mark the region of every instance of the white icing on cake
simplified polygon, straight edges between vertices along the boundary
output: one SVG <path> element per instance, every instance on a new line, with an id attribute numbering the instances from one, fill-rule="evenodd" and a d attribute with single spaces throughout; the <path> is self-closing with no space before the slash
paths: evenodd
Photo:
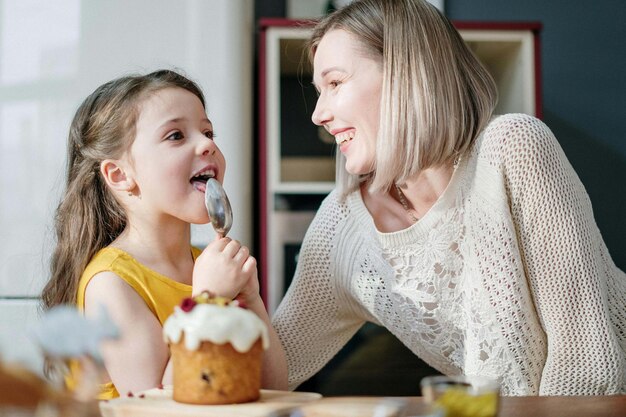
<path id="1" fill-rule="evenodd" d="M 184 334 L 184 345 L 189 350 L 197 350 L 203 340 L 218 344 L 230 343 L 240 353 L 248 352 L 260 336 L 264 350 L 270 346 L 267 326 L 257 315 L 250 311 L 239 307 L 233 304 L 225 306 L 210 304 L 196 304 L 191 311 L 186 312 L 176 305 L 174 312 L 165 322 L 163 328 L 165 342 L 178 343 Z"/>

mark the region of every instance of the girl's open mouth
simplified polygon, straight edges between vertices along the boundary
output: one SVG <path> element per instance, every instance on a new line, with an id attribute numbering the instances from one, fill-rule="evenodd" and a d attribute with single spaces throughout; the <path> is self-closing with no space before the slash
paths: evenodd
<path id="1" fill-rule="evenodd" d="M 211 178 L 215 178 L 215 172 L 212 170 L 207 170 L 199 173 L 193 176 L 190 180 L 190 182 L 195 189 L 203 193 L 206 191 L 206 182 Z"/>

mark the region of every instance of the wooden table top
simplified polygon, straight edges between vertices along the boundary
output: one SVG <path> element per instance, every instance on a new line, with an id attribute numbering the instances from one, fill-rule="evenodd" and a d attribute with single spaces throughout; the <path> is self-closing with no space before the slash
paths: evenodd
<path id="1" fill-rule="evenodd" d="M 181 417 L 268 417 L 344 417 L 393 416 L 397 415 L 397 405 L 406 406 L 403 417 L 418 416 L 428 408 L 421 397 L 373 397 L 369 396 L 327 397 L 321 398 L 320 394 L 261 390 L 261 400 L 253 403 L 219 406 L 200 406 L 177 403 L 171 399 L 171 389 L 155 390 L 145 391 L 145 397 L 120 398 L 99 404 L 102 417 Z M 626 394 L 621 396 L 515 397 L 501 397 L 498 417 L 626 417 Z M 380 413 L 378 408 L 381 404 L 390 401 L 393 406 L 386 412 Z"/>
<path id="2" fill-rule="evenodd" d="M 531 397 L 502 397 L 498 417 L 626 417 L 626 394 L 616 396 L 583 396 Z M 423 409 L 422 398 L 412 396 L 408 408 L 408 416 Z"/>

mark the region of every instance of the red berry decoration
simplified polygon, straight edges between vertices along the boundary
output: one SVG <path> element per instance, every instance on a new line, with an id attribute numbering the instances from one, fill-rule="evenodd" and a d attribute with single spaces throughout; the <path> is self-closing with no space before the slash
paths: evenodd
<path id="1" fill-rule="evenodd" d="M 248 307 L 244 300 L 243 301 L 243 297 L 239 297 L 239 295 L 236 299 L 237 303 L 237 306 L 244 309 L 247 309 Z"/>
<path id="2" fill-rule="evenodd" d="M 194 308 L 197 303 L 196 302 L 193 298 L 188 297 L 184 299 L 183 300 L 180 306 L 181 310 L 185 312 L 189 312 Z"/>

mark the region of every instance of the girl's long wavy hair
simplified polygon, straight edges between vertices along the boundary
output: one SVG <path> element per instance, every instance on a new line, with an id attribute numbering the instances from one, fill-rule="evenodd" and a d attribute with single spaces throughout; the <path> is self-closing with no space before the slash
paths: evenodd
<path id="1" fill-rule="evenodd" d="M 65 191 L 56 211 L 54 221 L 56 244 L 50 262 L 50 278 L 42 292 L 42 306 L 45 311 L 59 304 L 75 305 L 79 280 L 90 259 L 100 250 L 115 240 L 127 226 L 127 217 L 122 207 L 105 184 L 100 172 L 100 163 L 105 159 L 118 159 L 130 148 L 135 136 L 135 130 L 141 104 L 149 95 L 166 88 L 182 88 L 196 95 L 205 107 L 204 96 L 196 83 L 171 70 L 160 70 L 144 75 L 125 76 L 106 83 L 96 89 L 79 107 L 71 124 L 67 145 L 67 163 Z"/>

